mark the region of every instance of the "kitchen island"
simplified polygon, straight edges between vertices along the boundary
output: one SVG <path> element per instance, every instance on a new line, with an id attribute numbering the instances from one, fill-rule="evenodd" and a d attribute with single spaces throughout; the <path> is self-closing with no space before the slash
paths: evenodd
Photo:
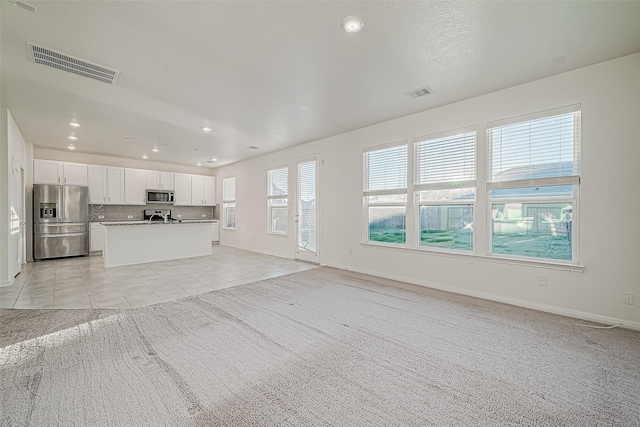
<path id="1" fill-rule="evenodd" d="M 158 222 L 138 221 L 104 222 L 105 230 L 103 257 L 105 268 L 113 267 L 210 255 L 212 254 L 211 241 L 211 226 L 212 220 L 182 220 L 184 221 Z"/>

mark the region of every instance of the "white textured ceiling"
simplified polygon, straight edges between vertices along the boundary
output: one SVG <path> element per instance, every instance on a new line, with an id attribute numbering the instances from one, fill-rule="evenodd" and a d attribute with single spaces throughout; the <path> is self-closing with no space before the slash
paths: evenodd
<path id="1" fill-rule="evenodd" d="M 549 2 L 395 1 L 391 2 L 265 1 L 250 2 L 194 1 L 25 1 L 37 7 L 36 15 L 1 1 L 1 62 L 3 103 L 10 109 L 27 140 L 38 147 L 66 149 L 70 130 L 77 132 L 76 151 L 139 159 L 146 152 L 151 160 L 190 165 L 217 156 L 218 166 L 413 113 L 640 51 L 640 2 Z M 29 62 L 27 41 L 121 71 L 116 87 Z M 366 21 L 362 32 L 346 34 L 340 27 L 343 17 L 356 14 Z M 404 93 L 428 85 L 433 94 L 413 100 Z M 74 118 L 83 126 L 72 130 L 67 123 Z M 203 125 L 214 129 L 208 134 L 200 130 Z M 157 143 L 160 153 L 149 150 Z"/>

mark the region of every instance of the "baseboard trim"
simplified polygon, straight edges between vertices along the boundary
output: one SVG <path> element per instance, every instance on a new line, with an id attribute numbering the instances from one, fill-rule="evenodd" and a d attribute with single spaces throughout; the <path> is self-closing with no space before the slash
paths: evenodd
<path id="1" fill-rule="evenodd" d="M 0 282 L 0 287 L 7 287 L 11 286 L 15 282 L 15 278 L 11 278 L 11 279 Z"/>
<path id="2" fill-rule="evenodd" d="M 620 328 L 640 331 L 640 322 L 635 322 L 623 319 L 606 316 L 544 304 L 483 292 L 470 290 L 463 288 L 425 281 L 403 276 L 390 274 L 384 274 L 380 272 L 367 269 L 354 268 L 335 264 L 327 264 L 326 266 L 389 279 L 454 293 L 508 304 L 545 312 L 598 323 L 608 325 L 621 324 Z"/>

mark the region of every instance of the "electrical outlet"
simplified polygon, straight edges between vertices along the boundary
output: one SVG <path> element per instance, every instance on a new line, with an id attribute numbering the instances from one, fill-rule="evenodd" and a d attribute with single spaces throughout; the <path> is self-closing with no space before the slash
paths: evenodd
<path id="1" fill-rule="evenodd" d="M 548 280 L 547 276 L 543 275 L 538 275 L 537 284 L 539 286 L 543 287 L 547 287 L 548 281 Z"/>
<path id="2" fill-rule="evenodd" d="M 129 219 L 133 219 L 133 215 L 132 214 L 128 214 L 127 217 Z"/>
<path id="3" fill-rule="evenodd" d="M 182 216 L 183 215 L 179 214 L 178 213 L 177 218 L 182 218 Z"/>
<path id="4" fill-rule="evenodd" d="M 104 219 L 104 215 L 98 215 L 98 219 Z"/>
<path id="5" fill-rule="evenodd" d="M 206 218 L 206 214 L 201 214 L 201 217 Z"/>
<path id="6" fill-rule="evenodd" d="M 624 292 L 623 295 L 623 304 L 630 305 L 634 305 L 634 293 L 630 292 Z"/>

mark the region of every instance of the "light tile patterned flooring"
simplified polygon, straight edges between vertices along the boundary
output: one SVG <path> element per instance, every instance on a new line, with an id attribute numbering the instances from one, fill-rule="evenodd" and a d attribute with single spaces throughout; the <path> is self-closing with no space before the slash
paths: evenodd
<path id="1" fill-rule="evenodd" d="M 110 268 L 104 268 L 102 256 L 96 255 L 84 257 L 44 261 L 26 264 L 12 286 L 0 288 L 0 308 L 31 309 L 122 309 L 135 308 L 257 281 L 314 268 L 314 265 L 218 245 L 213 245 L 213 254 L 209 256 Z"/>

